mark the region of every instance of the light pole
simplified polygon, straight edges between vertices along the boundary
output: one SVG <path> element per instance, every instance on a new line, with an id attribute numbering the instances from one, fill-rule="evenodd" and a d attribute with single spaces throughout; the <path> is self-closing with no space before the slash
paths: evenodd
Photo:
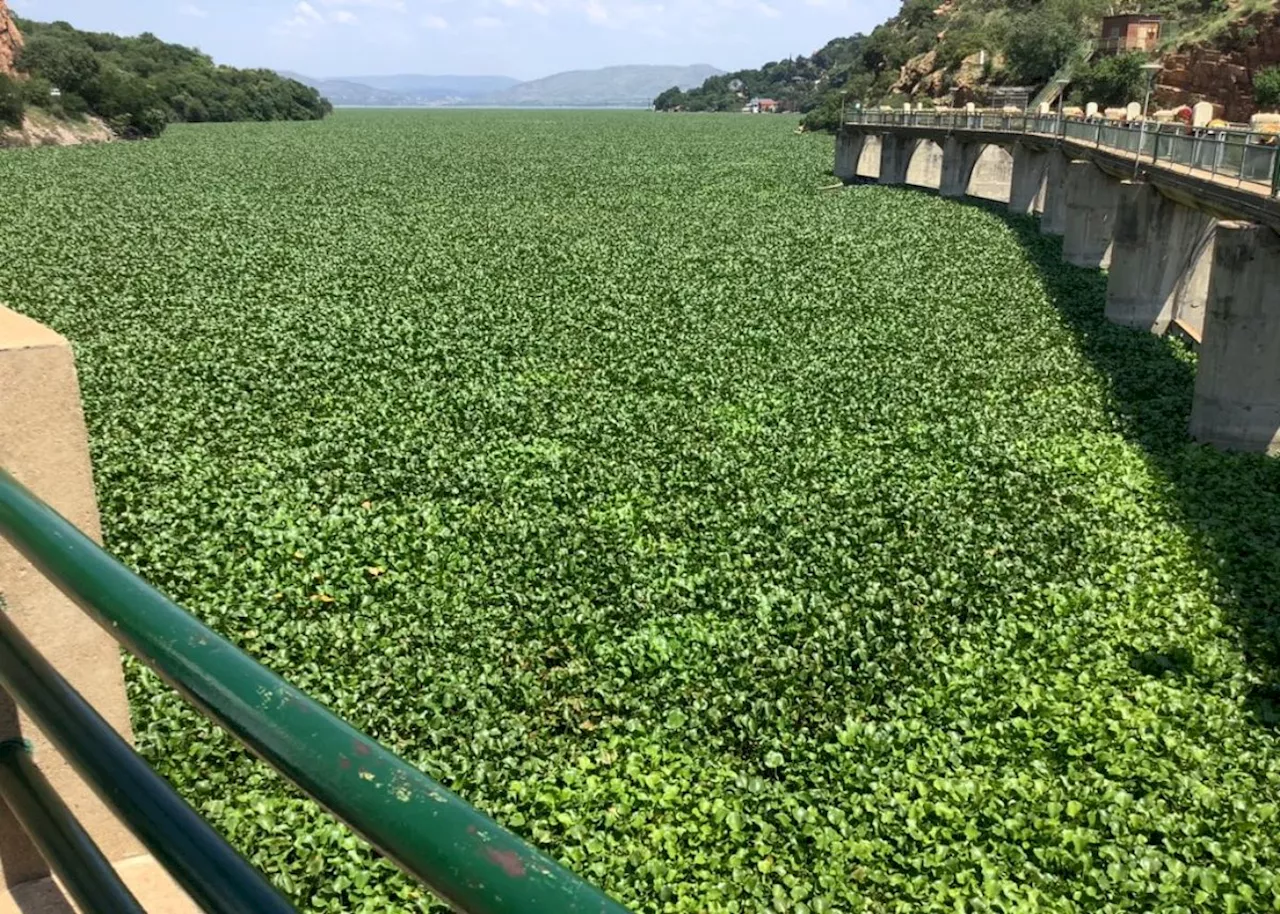
<path id="1" fill-rule="evenodd" d="M 1145 138 L 1145 131 L 1149 104 L 1153 88 L 1155 75 L 1162 69 L 1162 64 L 1150 62 L 1142 65 L 1141 69 L 1144 75 L 1146 86 L 1141 115 L 1139 141 L 1135 157 L 1134 172 L 1134 178 L 1137 179 Z M 1155 157 L 1153 152 L 1153 163 Z"/>
<path id="2" fill-rule="evenodd" d="M 1060 135 L 1065 133 L 1064 107 L 1066 88 L 1070 81 L 1067 77 L 1060 77 L 1055 80 L 1055 84 L 1058 88 L 1058 132 Z"/>

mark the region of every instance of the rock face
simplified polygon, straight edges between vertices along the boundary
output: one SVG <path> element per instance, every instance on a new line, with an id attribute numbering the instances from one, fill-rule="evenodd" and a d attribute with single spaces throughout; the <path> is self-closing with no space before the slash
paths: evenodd
<path id="1" fill-rule="evenodd" d="M 14 71 L 14 61 L 18 52 L 23 47 L 23 38 L 15 23 L 5 0 L 0 0 L 0 74 L 11 75 Z"/>
<path id="2" fill-rule="evenodd" d="M 1246 122 L 1257 110 L 1253 100 L 1253 77 L 1255 73 L 1280 64 L 1280 14 L 1269 12 L 1232 23 L 1223 35 L 1209 44 L 1193 46 L 1167 56 L 1163 62 L 1164 68 L 1158 77 L 1155 98 L 1162 108 L 1207 101 L 1223 106 L 1223 117 L 1232 122 Z"/>

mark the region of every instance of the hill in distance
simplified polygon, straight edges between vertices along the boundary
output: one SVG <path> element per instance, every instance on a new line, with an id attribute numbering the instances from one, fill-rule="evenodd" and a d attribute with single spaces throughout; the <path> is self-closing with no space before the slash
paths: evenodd
<path id="1" fill-rule="evenodd" d="M 454 103 L 467 103 L 519 84 L 517 79 L 501 76 L 465 76 L 409 74 L 386 76 L 369 76 L 318 78 L 287 71 L 279 71 L 281 75 L 316 89 L 336 106 L 369 106 L 392 107 L 436 106 Z"/>
<path id="2" fill-rule="evenodd" d="M 608 67 L 603 69 L 568 71 L 518 85 L 480 99 L 482 104 L 503 106 L 626 107 L 648 107 L 659 93 L 674 86 L 689 88 L 701 85 L 705 80 L 723 72 L 710 65 L 698 64 L 690 66 L 667 66 L 641 65 Z"/>
<path id="3" fill-rule="evenodd" d="M 594 70 L 570 71 L 523 83 L 507 76 L 437 76 L 413 74 L 386 76 L 363 76 L 316 78 L 281 70 L 281 75 L 316 89 L 336 106 L 408 107 L 462 105 L 537 107 L 647 107 L 660 92 L 673 86 L 690 88 L 701 85 L 706 78 L 722 73 L 717 68 L 705 64 L 689 66 L 620 66 Z"/>

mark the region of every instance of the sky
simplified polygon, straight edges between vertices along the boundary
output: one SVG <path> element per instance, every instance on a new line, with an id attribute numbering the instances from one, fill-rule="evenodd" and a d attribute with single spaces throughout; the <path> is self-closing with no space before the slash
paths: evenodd
<path id="1" fill-rule="evenodd" d="M 531 79 L 565 70 L 627 64 L 710 64 L 730 71 L 814 51 L 832 37 L 867 31 L 897 11 L 900 0 L 123 0 L 8 0 L 18 15 L 40 21 L 64 20 L 81 29 L 133 34 L 149 30 L 163 39 L 201 48 L 219 63 L 292 70 L 317 77 L 408 73 L 494 75 Z"/>

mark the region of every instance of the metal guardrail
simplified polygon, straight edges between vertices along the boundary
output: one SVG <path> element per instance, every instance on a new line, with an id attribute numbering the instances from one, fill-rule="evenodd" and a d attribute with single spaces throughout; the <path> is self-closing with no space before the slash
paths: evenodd
<path id="1" fill-rule="evenodd" d="M 539 912 L 562 914 L 628 914 L 623 906 L 526 843 L 257 662 L 136 576 L 5 472 L 0 469 L 0 533 L 120 644 L 142 660 L 206 715 L 440 897 L 464 914 L 509 914 Z M 0 615 L 0 681 L 24 707 L 37 701 L 57 677 L 12 625 Z M 97 715 L 62 681 L 70 695 L 63 710 L 32 717 L 60 747 L 73 737 L 48 733 L 46 722 L 57 729 L 57 714 L 66 714 L 62 730 L 74 729 Z M 96 791 L 111 791 L 112 771 L 101 766 L 89 772 Z M 122 788 L 132 802 L 147 802 L 151 788 L 141 781 Z M 147 827 L 145 812 L 126 809 L 124 819 L 133 828 Z M 270 911 L 281 909 L 265 903 L 208 910 Z M 156 856 L 168 869 L 177 853 Z M 174 837 L 182 838 L 193 825 L 178 826 Z M 263 878 L 250 868 L 249 882 Z"/>
<path id="2" fill-rule="evenodd" d="M 998 112 L 866 111 L 845 118 L 850 125 L 935 127 L 950 130 L 972 130 L 1068 139 L 1131 156 L 1136 162 L 1206 172 L 1210 181 L 1234 179 L 1239 187 L 1249 182 L 1265 188 L 1262 192 L 1273 198 L 1280 194 L 1280 134 L 1255 132 L 1242 127 L 1192 128 L 1180 123 L 1152 122 L 1120 122 L 1099 118 L 1079 118 Z"/>

